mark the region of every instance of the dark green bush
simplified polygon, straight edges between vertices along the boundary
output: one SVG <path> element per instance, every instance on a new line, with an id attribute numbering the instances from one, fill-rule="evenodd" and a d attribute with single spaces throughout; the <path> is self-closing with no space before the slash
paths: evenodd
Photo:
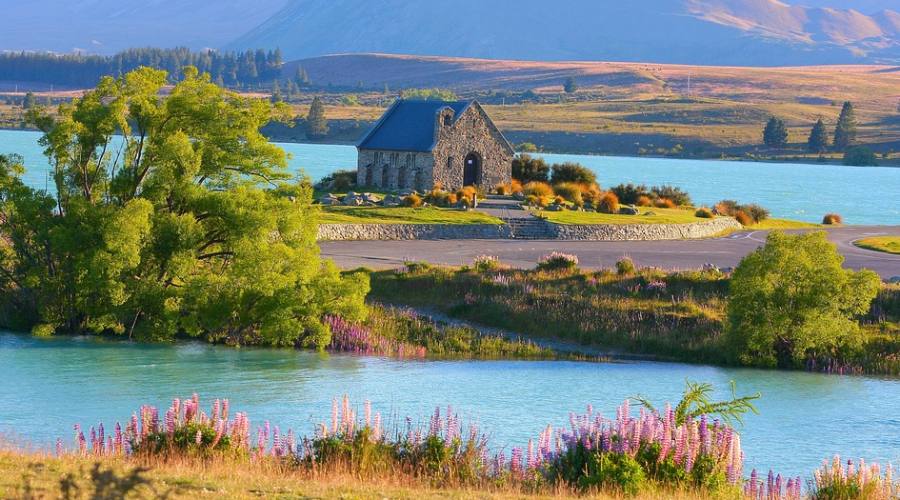
<path id="1" fill-rule="evenodd" d="M 566 162 L 562 164 L 556 164 L 552 165 L 551 183 L 555 185 L 562 183 L 573 183 L 585 185 L 591 185 L 596 183 L 596 176 L 592 170 L 580 164 L 572 162 Z"/>
<path id="2" fill-rule="evenodd" d="M 541 158 L 535 158 L 527 154 L 521 154 L 513 159 L 512 166 L 512 177 L 523 184 L 536 181 L 539 182 L 547 182 L 549 179 L 550 166 Z"/>

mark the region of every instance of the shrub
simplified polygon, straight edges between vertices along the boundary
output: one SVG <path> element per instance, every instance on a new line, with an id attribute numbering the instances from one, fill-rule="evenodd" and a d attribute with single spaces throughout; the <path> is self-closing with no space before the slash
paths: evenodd
<path id="1" fill-rule="evenodd" d="M 861 146 L 850 148 L 844 155 L 843 164 L 849 166 L 877 166 L 877 159 L 875 153 L 867 147 Z"/>
<path id="2" fill-rule="evenodd" d="M 606 192 L 608 193 L 603 194 L 597 204 L 597 210 L 604 213 L 613 214 L 617 214 L 619 211 L 619 200 L 615 193 L 611 192 Z"/>
<path id="3" fill-rule="evenodd" d="M 822 224 L 827 225 L 838 225 L 843 224 L 843 219 L 839 214 L 833 213 L 829 213 L 824 216 Z"/>
<path id="4" fill-rule="evenodd" d="M 668 185 L 664 185 L 662 186 L 654 187 L 650 190 L 656 198 L 671 200 L 675 205 L 682 206 L 688 206 L 692 205 L 692 201 L 688 193 L 676 187 Z"/>
<path id="5" fill-rule="evenodd" d="M 714 210 L 718 215 L 733 216 L 741 209 L 739 203 L 733 200 L 722 200 L 715 205 Z"/>
<path id="6" fill-rule="evenodd" d="M 603 193 L 601 192 L 599 186 L 596 184 L 586 186 L 581 185 L 582 193 L 582 197 L 585 203 L 590 203 L 594 208 L 598 204 Z"/>
<path id="7" fill-rule="evenodd" d="M 494 271 L 500 268 L 500 262 L 499 257 L 486 255 L 476 256 L 473 262 L 473 267 L 476 271 L 481 273 Z"/>
<path id="8" fill-rule="evenodd" d="M 654 206 L 658 208 L 675 208 L 677 207 L 676 203 L 672 200 L 667 198 L 659 198 L 654 201 Z"/>
<path id="9" fill-rule="evenodd" d="M 733 216 L 742 226 L 749 226 L 753 224 L 753 220 L 747 213 L 742 210 L 738 210 Z"/>
<path id="10" fill-rule="evenodd" d="M 652 199 L 652 194 L 645 185 L 635 185 L 630 183 L 628 184 L 621 184 L 612 188 L 611 191 L 616 194 L 621 203 L 628 204 L 638 204 L 638 201 L 642 196 L 648 200 Z"/>
<path id="11" fill-rule="evenodd" d="M 513 178 L 523 183 L 538 182 L 547 182 L 549 179 L 550 168 L 542 158 L 535 158 L 527 154 L 520 154 L 513 159 L 512 166 L 512 174 Z"/>
<path id="12" fill-rule="evenodd" d="M 623 276 L 633 275 L 637 271 L 634 262 L 629 257 L 625 257 L 616 262 L 616 270 L 618 275 Z"/>
<path id="13" fill-rule="evenodd" d="M 523 186 L 523 191 L 525 195 L 532 195 L 540 197 L 549 197 L 554 195 L 554 191 L 552 187 L 548 184 L 544 182 L 529 182 Z"/>
<path id="14" fill-rule="evenodd" d="M 566 162 L 562 164 L 556 164 L 552 165 L 551 183 L 555 185 L 568 182 L 571 183 L 590 185 L 596 183 L 596 175 L 588 168 L 580 164 L 572 162 Z"/>
<path id="15" fill-rule="evenodd" d="M 456 192 L 456 196 L 458 200 L 467 200 L 470 204 L 474 204 L 478 196 L 477 189 L 472 186 L 468 186 L 461 189 Z"/>
<path id="16" fill-rule="evenodd" d="M 540 199 L 538 196 L 534 195 L 527 195 L 525 199 L 525 203 L 529 206 L 539 206 L 540 204 Z"/>
<path id="17" fill-rule="evenodd" d="M 357 170 L 338 170 L 323 178 L 317 185 L 318 188 L 322 190 L 336 192 L 346 192 L 357 186 Z"/>
<path id="18" fill-rule="evenodd" d="M 582 194 L 582 187 L 577 184 L 566 182 L 554 186 L 555 193 L 567 201 L 579 206 L 583 206 L 584 202 Z"/>
<path id="19" fill-rule="evenodd" d="M 555 196 L 553 199 L 553 204 L 561 206 L 565 206 L 566 202 L 565 198 L 561 196 Z"/>
<path id="20" fill-rule="evenodd" d="M 456 203 L 456 196 L 437 187 L 426 194 L 424 200 L 432 205 L 440 207 L 449 207 Z"/>
<path id="21" fill-rule="evenodd" d="M 776 231 L 769 234 L 765 245 L 744 258 L 734 272 L 729 288 L 727 339 L 736 358 L 743 364 L 770 367 L 797 367 L 817 353 L 832 352 L 836 349 L 857 346 L 861 340 L 858 318 L 868 311 L 879 290 L 881 281 L 878 275 L 868 270 L 854 272 L 843 268 L 844 258 L 828 240 L 824 231 L 798 235 L 789 235 Z"/>
<path id="22" fill-rule="evenodd" d="M 540 270 L 573 270 L 577 268 L 579 261 L 576 255 L 554 252 L 544 256 L 539 261 L 537 267 Z"/>
<path id="23" fill-rule="evenodd" d="M 497 184 L 494 189 L 494 192 L 499 195 L 503 196 L 507 195 L 512 194 L 512 192 L 508 187 L 508 185 L 504 184 L 500 183 L 502 184 Z"/>
<path id="24" fill-rule="evenodd" d="M 401 200 L 401 204 L 406 207 L 416 208 L 421 206 L 423 202 L 422 198 L 416 193 L 412 193 Z"/>
<path id="25" fill-rule="evenodd" d="M 769 218 L 769 211 L 760 205 L 751 203 L 751 204 L 742 205 L 741 210 L 747 213 L 755 223 L 761 222 Z"/>
<path id="26" fill-rule="evenodd" d="M 637 199 L 634 204 L 641 207 L 648 207 L 652 206 L 652 202 L 651 198 L 645 195 L 640 195 Z"/>
<path id="27" fill-rule="evenodd" d="M 695 217 L 702 218 L 711 219 L 715 217 L 714 213 L 709 208 L 705 207 L 700 207 L 702 208 L 697 209 L 695 213 Z"/>

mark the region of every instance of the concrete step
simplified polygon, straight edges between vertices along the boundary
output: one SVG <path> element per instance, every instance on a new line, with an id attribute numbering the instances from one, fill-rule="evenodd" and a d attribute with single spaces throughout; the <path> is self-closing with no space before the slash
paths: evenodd
<path id="1" fill-rule="evenodd" d="M 535 218 L 522 218 L 509 217 L 500 219 L 508 225 L 513 238 L 518 239 L 552 239 L 556 236 L 551 225 L 545 221 Z"/>

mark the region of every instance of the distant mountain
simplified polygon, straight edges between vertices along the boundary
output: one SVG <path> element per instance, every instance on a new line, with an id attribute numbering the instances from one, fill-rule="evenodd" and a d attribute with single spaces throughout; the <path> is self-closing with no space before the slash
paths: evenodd
<path id="1" fill-rule="evenodd" d="M 900 64 L 900 14 L 895 0 L 332 0 L 26 0 L 6 1 L 2 8 L 4 24 L 0 34 L 0 50 L 48 50 L 66 52 L 77 50 L 108 54 L 130 47 L 144 46 L 234 49 L 281 48 L 289 60 L 339 53 L 384 53 L 531 60 L 601 60 L 720 65 L 796 65 L 850 63 Z"/>
<path id="2" fill-rule="evenodd" d="M 559 0 L 552 2 L 545 0 L 486 1 L 477 0 L 293 0 L 264 23 L 227 45 L 232 48 L 280 46 L 288 58 L 304 58 L 326 54 L 363 52 L 537 60 L 611 60 L 726 65 L 786 65 L 878 62 L 892 64 L 900 63 L 900 34 L 897 11 L 887 10 L 866 14 L 850 9 L 794 5 L 775 0 Z M 808 0 L 812 3 L 828 5 L 852 4 L 835 0 Z M 870 1 L 871 8 L 897 3 Z"/>
<path id="3" fill-rule="evenodd" d="M 148 46 L 163 47 L 186 46 L 194 49 L 218 48 L 263 22 L 287 4 L 287 0 L 142 0 L 11 0 L 2 2 L 0 9 L 3 20 L 0 32 L 0 50 L 33 50 L 67 52 L 78 50 L 94 53 L 111 54 L 127 48 Z"/>

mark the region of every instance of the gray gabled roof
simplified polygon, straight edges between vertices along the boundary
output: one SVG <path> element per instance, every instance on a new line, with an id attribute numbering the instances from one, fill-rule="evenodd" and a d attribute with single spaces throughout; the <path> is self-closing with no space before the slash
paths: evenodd
<path id="1" fill-rule="evenodd" d="M 471 101 L 451 101 L 397 100 L 356 146 L 361 149 L 401 151 L 430 152 L 434 146 L 435 138 L 434 132 L 436 116 L 441 109 L 449 107 L 454 110 L 454 120 L 461 116 L 464 111 L 471 105 Z"/>

